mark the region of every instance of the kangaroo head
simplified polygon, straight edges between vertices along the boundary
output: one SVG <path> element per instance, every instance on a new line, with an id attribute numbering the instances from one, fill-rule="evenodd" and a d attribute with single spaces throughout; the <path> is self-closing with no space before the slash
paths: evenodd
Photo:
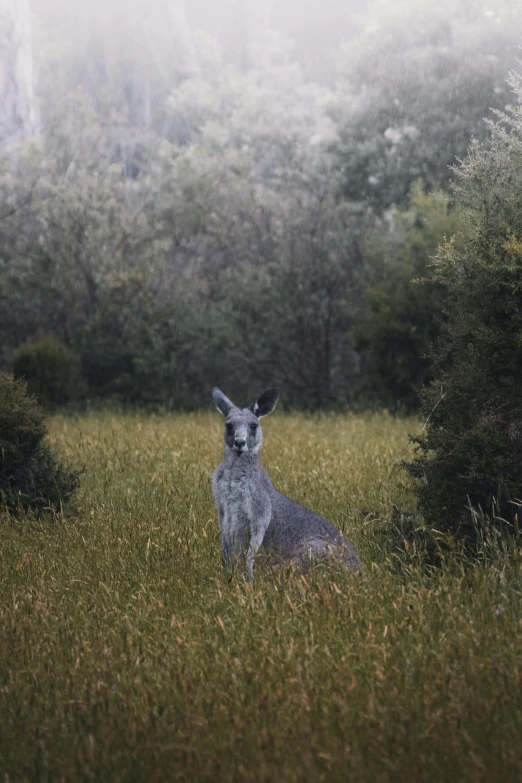
<path id="1" fill-rule="evenodd" d="M 263 443 L 263 436 L 259 420 L 273 411 L 279 398 L 279 389 L 271 389 L 266 391 L 248 408 L 238 408 L 215 386 L 212 395 L 217 408 L 225 416 L 225 449 L 229 450 L 239 457 L 245 454 L 260 455 Z"/>

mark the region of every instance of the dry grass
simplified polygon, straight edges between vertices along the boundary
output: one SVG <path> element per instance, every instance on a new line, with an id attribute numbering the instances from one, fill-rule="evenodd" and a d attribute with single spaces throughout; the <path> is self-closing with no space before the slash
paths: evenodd
<path id="1" fill-rule="evenodd" d="M 407 434 L 417 423 L 381 415 L 330 417 L 274 416 L 265 423 L 265 464 L 277 487 L 328 517 L 348 534 L 362 555 L 365 578 L 321 570 L 305 578 L 284 572 L 249 585 L 240 579 L 227 584 L 221 570 L 218 533 L 210 489 L 210 476 L 221 455 L 221 422 L 216 415 L 149 417 L 105 414 L 53 419 L 53 436 L 76 464 L 86 468 L 76 517 L 56 524 L 0 520 L 0 780 L 146 781 L 163 780 L 333 781 L 354 779 L 372 781 L 519 781 L 522 777 L 522 612 L 520 552 L 491 553 L 484 564 L 466 565 L 449 555 L 442 570 L 428 574 L 404 553 L 401 570 L 387 560 L 386 520 L 393 503 L 412 504 L 394 463 L 408 453 Z"/>

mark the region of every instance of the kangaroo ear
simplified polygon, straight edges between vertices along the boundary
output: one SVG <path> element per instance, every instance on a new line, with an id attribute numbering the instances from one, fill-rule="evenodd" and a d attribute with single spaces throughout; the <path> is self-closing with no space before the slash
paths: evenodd
<path id="1" fill-rule="evenodd" d="M 234 404 L 216 387 L 214 387 L 212 393 L 213 400 L 219 412 L 220 412 L 225 416 L 227 416 L 231 409 L 235 408 Z"/>
<path id="2" fill-rule="evenodd" d="M 250 410 L 259 418 L 266 416 L 273 412 L 274 408 L 275 408 L 279 398 L 279 389 L 275 388 L 266 391 L 250 406 Z"/>

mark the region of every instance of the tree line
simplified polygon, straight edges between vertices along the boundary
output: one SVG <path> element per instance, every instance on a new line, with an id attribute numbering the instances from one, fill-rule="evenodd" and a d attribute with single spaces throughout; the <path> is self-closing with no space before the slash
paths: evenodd
<path id="1" fill-rule="evenodd" d="M 217 384 L 247 398 L 261 385 L 283 385 L 288 405 L 317 409 L 352 405 L 413 409 L 417 388 L 429 382 L 433 371 L 432 353 L 446 321 L 444 285 L 411 282 L 433 278 L 432 262 L 438 246 L 451 236 L 457 249 L 467 242 L 469 208 L 446 194 L 455 158 L 465 158 L 471 137 L 487 140 L 486 116 L 490 108 L 505 109 L 512 98 L 505 77 L 515 62 L 519 42 L 514 32 L 521 15 L 515 3 L 499 3 L 494 18 L 463 1 L 436 6 L 413 4 L 400 16 L 367 25 L 339 56 L 336 81 L 315 84 L 294 59 L 290 45 L 279 37 L 267 33 L 252 44 L 247 65 L 232 65 L 208 35 L 188 35 L 177 9 L 181 55 L 156 63 L 146 40 L 130 21 L 114 35 L 98 30 L 78 48 L 61 31 L 40 21 L 30 49 L 21 31 L 11 37 L 11 64 L 32 61 L 36 75 L 33 104 L 27 67 L 9 87 L 13 109 L 1 128 L 0 196 L 0 361 L 45 380 L 49 390 L 55 366 L 70 383 L 50 397 L 109 399 L 131 404 L 187 409 L 207 405 L 208 387 Z M 28 28 L 15 27 L 7 3 L 0 18 L 6 32 Z"/>

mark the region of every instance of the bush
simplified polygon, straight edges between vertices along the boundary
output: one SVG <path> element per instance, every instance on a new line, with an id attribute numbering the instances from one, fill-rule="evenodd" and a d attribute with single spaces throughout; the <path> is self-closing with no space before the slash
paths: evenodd
<path id="1" fill-rule="evenodd" d="M 14 379 L 12 374 L 1 372 L 0 377 L 0 504 L 11 511 L 30 510 L 40 513 L 50 510 L 58 512 L 71 498 L 79 483 L 79 474 L 60 462 L 45 439 L 46 427 L 43 413 L 35 398 L 27 394 L 26 382 Z"/>
<path id="2" fill-rule="evenodd" d="M 64 343 L 54 337 L 43 335 L 34 340 L 21 345 L 15 352 L 12 363 L 15 377 L 25 379 L 29 393 L 37 397 L 41 403 L 47 406 L 59 406 L 76 400 L 82 395 L 84 388 L 80 360 Z"/>
<path id="3" fill-rule="evenodd" d="M 522 86 L 514 79 L 511 84 L 518 97 L 518 106 L 508 115 L 500 115 L 497 123 L 492 124 L 488 149 L 474 142 L 466 162 L 457 172 L 458 178 L 454 188 L 457 200 L 468 211 L 471 230 L 460 249 L 451 241 L 440 250 L 436 268 L 437 279 L 445 286 L 448 321 L 447 335 L 438 350 L 436 380 L 423 392 L 422 405 L 426 423 L 421 436 L 413 439 L 417 447 L 416 458 L 406 466 L 410 474 L 420 480 L 417 491 L 421 509 L 427 522 L 445 530 L 453 530 L 476 542 L 477 532 L 473 509 L 496 509 L 488 517 L 491 528 L 505 527 L 504 519 L 513 519 L 513 501 L 522 495 L 522 281 Z"/>

